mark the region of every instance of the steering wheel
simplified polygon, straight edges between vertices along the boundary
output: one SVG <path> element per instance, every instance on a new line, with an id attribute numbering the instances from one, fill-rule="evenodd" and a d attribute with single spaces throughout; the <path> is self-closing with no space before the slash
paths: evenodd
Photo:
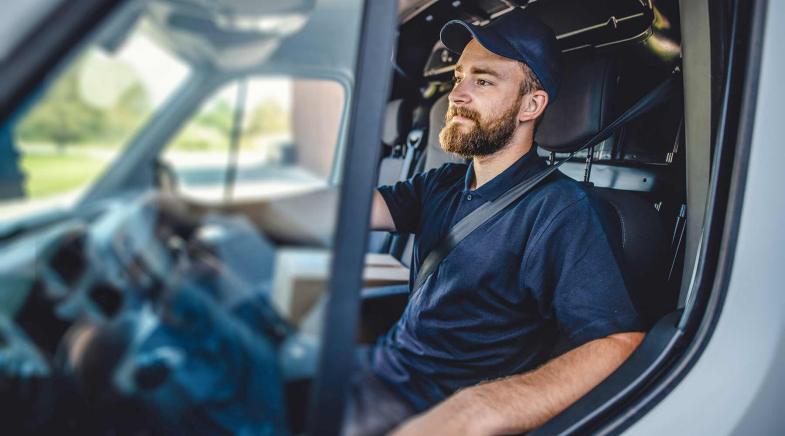
<path id="1" fill-rule="evenodd" d="M 293 331 L 268 302 L 269 278 L 259 272 L 270 271 L 273 259 L 271 247 L 245 219 L 196 210 L 173 196 L 149 195 L 108 208 L 95 222 L 66 236 L 49 251 L 55 253 L 76 243 L 82 256 L 78 273 L 67 277 L 52 264 L 41 268 L 46 292 L 52 299 L 57 317 L 75 322 L 60 344 L 56 361 L 63 372 L 71 376 L 88 402 L 98 408 L 131 402 L 143 409 L 144 420 L 133 419 L 143 430 L 154 433 L 224 433 L 277 434 L 285 431 L 285 411 L 277 357 L 279 344 Z M 260 266 L 242 268 L 231 260 L 239 255 L 259 259 Z M 231 252 L 237 244 L 243 245 L 240 254 Z"/>

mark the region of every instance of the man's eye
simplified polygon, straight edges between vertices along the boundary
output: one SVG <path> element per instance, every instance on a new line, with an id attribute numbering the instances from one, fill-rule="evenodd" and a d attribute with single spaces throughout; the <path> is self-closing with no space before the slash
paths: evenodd
<path id="1" fill-rule="evenodd" d="M 492 84 L 486 80 L 482 79 L 479 79 L 476 81 L 477 85 L 482 86 L 487 86 Z"/>

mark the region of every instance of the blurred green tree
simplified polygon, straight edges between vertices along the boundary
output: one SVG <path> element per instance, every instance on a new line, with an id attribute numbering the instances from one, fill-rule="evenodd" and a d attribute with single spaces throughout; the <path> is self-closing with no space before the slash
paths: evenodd
<path id="1" fill-rule="evenodd" d="M 61 76 L 57 80 L 17 126 L 16 133 L 20 141 L 53 144 L 62 151 L 66 146 L 83 143 L 89 143 L 93 145 L 118 145 L 129 139 L 128 137 L 152 111 L 152 105 L 146 88 L 130 68 L 118 63 L 115 68 L 127 68 L 133 79 L 117 98 L 109 101 L 108 107 L 98 107 L 85 100 L 84 93 L 91 93 L 91 88 L 80 87 L 79 82 L 85 68 L 91 65 L 85 61 L 80 61 L 75 64 Z"/>
<path id="2" fill-rule="evenodd" d="M 16 132 L 20 140 L 31 142 L 45 142 L 55 144 L 61 151 L 69 144 L 80 142 L 99 136 L 102 132 L 106 118 L 102 112 L 83 101 L 78 90 L 78 78 L 79 68 L 73 68 L 64 74 L 48 91 L 41 100 L 22 120 L 17 126 Z"/>
<path id="3" fill-rule="evenodd" d="M 250 110 L 248 125 L 245 134 L 250 137 L 267 134 L 284 133 L 288 132 L 290 128 L 290 114 L 286 112 L 282 105 L 274 100 L 263 100 Z"/>

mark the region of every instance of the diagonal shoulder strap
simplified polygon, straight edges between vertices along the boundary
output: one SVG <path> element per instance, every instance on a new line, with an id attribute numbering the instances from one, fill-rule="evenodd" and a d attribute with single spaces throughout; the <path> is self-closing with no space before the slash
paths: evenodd
<path id="1" fill-rule="evenodd" d="M 622 126 L 657 106 L 670 96 L 678 83 L 679 75 L 672 75 L 669 79 L 656 87 L 626 111 L 564 159 L 550 166 L 538 174 L 511 188 L 496 199 L 483 204 L 456 223 L 428 254 L 420 267 L 412 290 L 417 291 L 458 243 L 491 218 L 521 198 L 558 169 L 564 163 L 569 160 L 577 153 L 582 150 L 596 145 L 609 137 Z"/>

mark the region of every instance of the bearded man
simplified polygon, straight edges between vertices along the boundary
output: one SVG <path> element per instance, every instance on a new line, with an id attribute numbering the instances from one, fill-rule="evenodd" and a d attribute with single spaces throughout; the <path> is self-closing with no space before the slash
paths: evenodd
<path id="1" fill-rule="evenodd" d="M 503 211 L 492 218 L 456 245 L 418 289 L 411 289 L 410 301 L 398 323 L 367 353 L 365 379 L 353 387 L 348 434 L 387 432 L 398 421 L 406 421 L 396 430 L 400 434 L 506 434 L 523 432 L 537 427 L 581 397 L 619 366 L 643 339 L 642 326 L 626 290 L 621 273 L 592 201 L 580 184 L 556 172 Z M 483 204 L 543 171 L 547 165 L 537 154 L 533 138 L 537 122 L 557 92 L 559 80 L 559 50 L 551 29 L 519 8 L 487 26 L 479 27 L 456 20 L 445 24 L 440 37 L 447 48 L 460 54 L 444 128 L 439 136 L 443 149 L 471 160 L 468 164 L 448 164 L 392 186 L 380 187 L 374 196 L 372 228 L 416 234 L 411 278 L 415 278 L 424 258 L 456 222 Z"/>

